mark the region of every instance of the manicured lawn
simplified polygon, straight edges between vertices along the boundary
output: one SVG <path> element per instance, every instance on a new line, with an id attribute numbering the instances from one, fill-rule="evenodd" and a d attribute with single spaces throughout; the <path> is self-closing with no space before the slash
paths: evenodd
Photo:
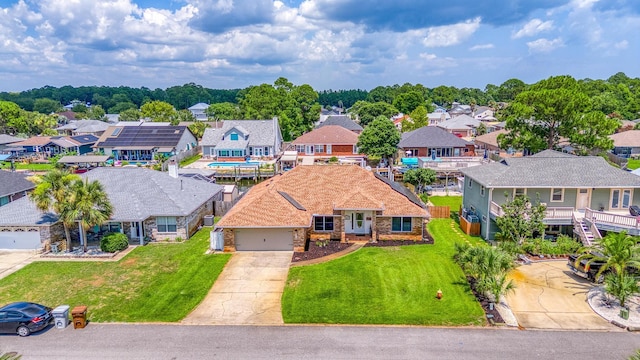
<path id="1" fill-rule="evenodd" d="M 462 196 L 430 196 L 429 201 L 435 206 L 449 206 L 452 211 L 459 211 L 460 207 L 462 203 Z"/>
<path id="2" fill-rule="evenodd" d="M 634 170 L 640 168 L 640 159 L 629 159 L 627 163 L 627 169 L 632 170 Z"/>
<path id="3" fill-rule="evenodd" d="M 34 163 L 28 164 L 17 162 L 15 164 L 17 170 L 26 170 L 41 171 L 45 171 L 53 169 L 54 167 L 52 164 L 48 163 Z M 4 162 L 0 163 L 0 168 L 5 169 L 9 169 L 11 165 L 10 166 L 10 162 Z"/>
<path id="4" fill-rule="evenodd" d="M 462 233 L 455 222 L 449 219 L 434 219 L 429 224 L 429 229 L 435 239 L 435 245 L 419 245 L 396 247 L 364 248 L 345 257 L 317 265 L 291 268 L 282 299 L 283 316 L 285 323 L 393 324 L 430 325 L 480 325 L 485 323 L 483 311 L 473 295 L 460 267 L 452 261 L 455 242 L 482 243 L 478 238 L 470 237 Z M 435 299 L 438 288 L 443 291 L 443 300 Z"/>
<path id="5" fill-rule="evenodd" d="M 200 159 L 202 156 L 202 154 L 198 154 L 191 156 L 180 161 L 180 166 L 183 167 L 185 166 L 193 163 Z"/>
<path id="6" fill-rule="evenodd" d="M 38 302 L 53 307 L 63 304 L 74 306 L 82 304 L 88 306 L 88 319 L 98 322 L 174 322 L 182 319 L 201 302 L 222 270 L 231 255 L 205 255 L 208 245 L 210 228 L 205 227 L 193 237 L 184 243 L 151 245 L 136 248 L 124 258 L 118 262 L 35 262 L 0 281 L 0 304 L 21 300 Z"/>

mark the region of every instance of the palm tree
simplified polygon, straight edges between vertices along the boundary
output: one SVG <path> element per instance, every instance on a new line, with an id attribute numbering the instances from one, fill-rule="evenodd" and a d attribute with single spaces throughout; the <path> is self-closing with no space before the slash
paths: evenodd
<path id="1" fill-rule="evenodd" d="M 29 194 L 31 200 L 35 202 L 37 208 L 43 211 L 52 211 L 62 220 L 67 244 L 67 250 L 71 250 L 71 241 L 69 229 L 73 222 L 64 221 L 61 216 L 63 206 L 68 201 L 71 183 L 80 179 L 79 175 L 72 174 L 65 170 L 59 169 L 54 169 L 47 172 L 45 175 L 32 177 L 36 186 L 34 191 Z"/>
<path id="2" fill-rule="evenodd" d="M 476 289 L 479 293 L 492 295 L 495 303 L 500 301 L 500 296 L 514 290 L 515 286 L 512 280 L 507 280 L 506 274 L 514 267 L 513 261 L 510 255 L 502 250 L 494 247 L 481 247 L 461 246 L 456 248 L 457 252 L 456 259 L 466 273 L 476 280 Z"/>
<path id="3" fill-rule="evenodd" d="M 84 250 L 86 253 L 87 247 L 87 241 L 86 234 L 87 230 L 93 226 L 102 224 L 108 220 L 113 213 L 113 209 L 108 197 L 101 184 L 96 180 L 90 182 L 86 179 L 76 181 L 71 185 L 70 200 L 64 204 L 61 210 L 61 217 L 68 222 L 79 222 L 81 234 L 83 241 Z"/>

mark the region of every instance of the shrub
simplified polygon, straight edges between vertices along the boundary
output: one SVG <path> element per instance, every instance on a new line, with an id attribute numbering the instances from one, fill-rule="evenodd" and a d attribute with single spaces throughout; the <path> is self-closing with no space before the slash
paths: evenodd
<path id="1" fill-rule="evenodd" d="M 111 253 L 119 251 L 126 249 L 129 245 L 127 236 L 122 233 L 117 232 L 115 233 L 108 233 L 102 238 L 100 243 L 100 247 L 102 251 Z"/>

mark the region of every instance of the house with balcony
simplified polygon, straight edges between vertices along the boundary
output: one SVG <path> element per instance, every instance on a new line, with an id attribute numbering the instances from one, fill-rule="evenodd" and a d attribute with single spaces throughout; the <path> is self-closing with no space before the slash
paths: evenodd
<path id="1" fill-rule="evenodd" d="M 328 160 L 334 157 L 341 162 L 352 162 L 362 166 L 366 165 L 366 155 L 359 152 L 357 146 L 358 138 L 358 134 L 341 126 L 335 125 L 328 125 L 313 130 L 295 139 L 291 145 L 294 146 L 299 158 L 302 160 L 303 164 L 307 163 L 311 164 L 316 161 Z"/>
<path id="2" fill-rule="evenodd" d="M 282 146 L 282 136 L 277 117 L 269 120 L 225 120 L 221 127 L 207 128 L 200 143 L 204 157 L 217 159 L 219 161 L 244 161 L 248 158 L 258 160 L 263 159 L 272 159 L 280 154 Z"/>
<path id="3" fill-rule="evenodd" d="M 462 169 L 464 176 L 462 213 L 480 223 L 480 234 L 484 239 L 493 240 L 499 230 L 495 220 L 504 214 L 501 205 L 510 201 L 516 196 L 527 195 L 534 203 L 539 202 L 546 205 L 546 215 L 544 219 L 549 234 L 573 234 L 581 238 L 584 243 L 589 244 L 594 238 L 598 238 L 603 231 L 626 231 L 634 236 L 640 234 L 640 221 L 629 213 L 629 207 L 640 203 L 640 177 L 610 165 L 602 157 L 590 156 L 577 156 L 550 150 L 546 150 L 532 156 L 506 159 L 487 165 Z"/>
<path id="4" fill-rule="evenodd" d="M 324 121 L 319 123 L 315 128 L 320 128 L 324 126 L 333 125 L 340 126 L 357 134 L 359 134 L 363 131 L 363 127 L 349 118 L 347 115 L 333 115 L 327 117 Z"/>

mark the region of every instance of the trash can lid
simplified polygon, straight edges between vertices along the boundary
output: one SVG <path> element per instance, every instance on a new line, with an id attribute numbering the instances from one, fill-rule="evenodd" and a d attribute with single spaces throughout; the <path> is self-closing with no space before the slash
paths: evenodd
<path id="1" fill-rule="evenodd" d="M 52 310 L 52 313 L 63 313 L 68 311 L 70 307 L 69 305 L 60 305 Z"/>
<path id="2" fill-rule="evenodd" d="M 87 306 L 81 305 L 82 306 L 77 306 L 73 308 L 72 313 L 83 313 L 87 311 Z"/>

